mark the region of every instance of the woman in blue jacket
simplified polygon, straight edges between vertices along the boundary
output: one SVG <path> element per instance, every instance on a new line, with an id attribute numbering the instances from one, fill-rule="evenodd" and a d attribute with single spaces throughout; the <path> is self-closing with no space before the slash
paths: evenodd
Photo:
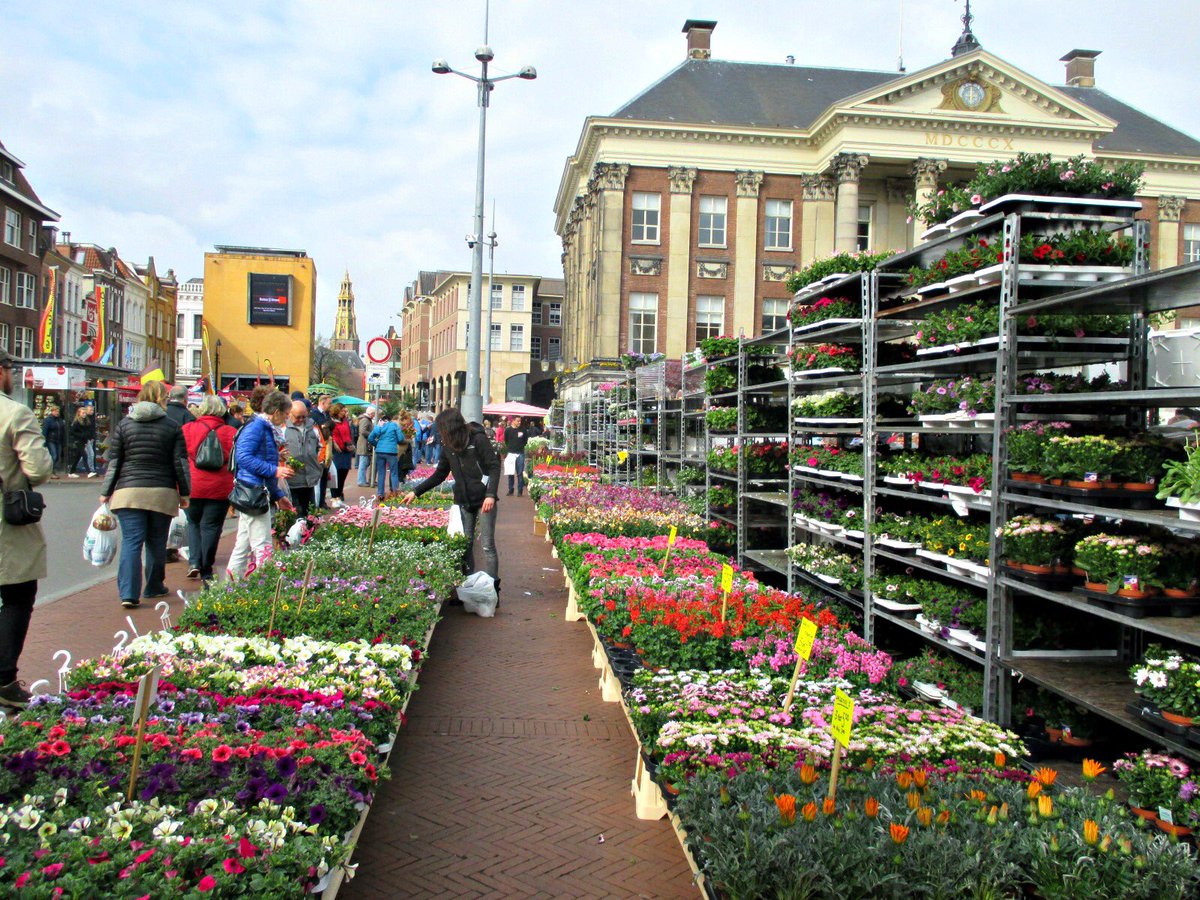
<path id="1" fill-rule="evenodd" d="M 376 497 L 382 499 L 387 491 L 387 479 L 390 471 L 391 489 L 394 493 L 399 489 L 400 481 L 398 466 L 398 455 L 400 444 L 407 441 L 399 426 L 392 420 L 389 414 L 381 412 L 380 421 L 372 430 L 368 438 L 369 443 L 375 448 L 376 472 Z"/>
<path id="2" fill-rule="evenodd" d="M 293 507 L 278 484 L 278 478 L 291 478 L 295 472 L 288 466 L 280 463 L 275 431 L 285 424 L 291 402 L 286 394 L 276 390 L 263 399 L 261 412 L 248 421 L 238 432 L 234 448 L 237 482 L 248 486 L 265 489 L 273 501 L 282 509 L 292 511 Z M 258 515 L 251 515 L 239 510 L 236 541 L 227 568 L 227 574 L 232 581 L 244 577 L 252 557 L 255 566 L 259 566 L 271 550 L 271 512 L 269 504 L 267 511 Z"/>

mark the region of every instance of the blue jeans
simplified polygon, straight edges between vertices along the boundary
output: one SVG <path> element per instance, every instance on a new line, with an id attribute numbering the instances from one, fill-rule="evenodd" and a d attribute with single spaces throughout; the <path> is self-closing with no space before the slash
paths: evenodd
<path id="1" fill-rule="evenodd" d="M 165 592 L 166 544 L 173 516 L 142 509 L 119 509 L 114 511 L 119 521 L 121 530 L 121 545 L 117 578 L 120 600 L 138 600 L 142 597 L 143 547 L 146 567 L 145 592 L 152 595 Z"/>
<path id="2" fill-rule="evenodd" d="M 427 445 L 426 450 L 429 464 L 437 465 L 440 461 L 440 444 Z"/>
<path id="3" fill-rule="evenodd" d="M 423 462 L 424 454 L 426 445 L 421 441 L 413 440 L 412 457 L 414 466 L 419 465 Z"/>
<path id="4" fill-rule="evenodd" d="M 46 446 L 52 460 L 52 471 L 57 471 L 60 459 L 62 455 L 62 446 L 58 443 L 52 443 L 48 442 Z"/>
<path id="5" fill-rule="evenodd" d="M 398 491 L 400 484 L 398 465 L 398 456 L 397 452 L 387 453 L 382 453 L 376 450 L 375 454 L 376 464 L 376 496 L 382 498 L 387 491 L 388 476 L 390 471 L 391 491 Z"/>
<path id="6" fill-rule="evenodd" d="M 358 486 L 368 486 L 371 467 L 371 453 L 359 454 L 357 469 L 358 473 L 357 480 Z"/>

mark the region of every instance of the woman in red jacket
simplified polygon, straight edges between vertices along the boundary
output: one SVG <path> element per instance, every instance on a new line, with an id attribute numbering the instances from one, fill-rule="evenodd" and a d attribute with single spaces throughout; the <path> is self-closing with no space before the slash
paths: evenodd
<path id="1" fill-rule="evenodd" d="M 348 413 L 345 407 L 339 403 L 334 403 L 330 409 L 329 420 L 332 425 L 331 438 L 332 446 L 331 463 L 336 472 L 337 486 L 330 489 L 331 506 L 345 506 L 344 488 L 352 465 L 355 447 L 350 428 Z"/>
<path id="2" fill-rule="evenodd" d="M 212 580 L 215 557 L 229 503 L 234 477 L 228 464 L 237 430 L 225 423 L 226 405 L 217 395 L 206 395 L 199 405 L 197 420 L 183 427 L 192 484 L 191 502 L 186 511 L 188 522 L 189 578 L 200 578 L 206 583 Z M 212 469 L 216 454 L 206 453 L 206 468 L 197 468 L 197 452 L 210 433 L 215 433 L 221 449 L 221 465 Z"/>

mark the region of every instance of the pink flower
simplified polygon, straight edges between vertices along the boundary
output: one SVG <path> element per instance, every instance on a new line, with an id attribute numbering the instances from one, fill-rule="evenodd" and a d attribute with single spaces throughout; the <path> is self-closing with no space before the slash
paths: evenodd
<path id="1" fill-rule="evenodd" d="M 63 863 L 59 862 L 48 865 L 42 869 L 42 873 L 49 878 L 55 878 L 60 874 L 64 867 Z"/>
<path id="2" fill-rule="evenodd" d="M 200 892 L 208 892 L 214 890 L 217 886 L 216 879 L 212 876 L 206 875 L 197 883 L 197 890 Z"/>
<path id="3" fill-rule="evenodd" d="M 229 874 L 239 874 L 245 871 L 245 866 L 240 863 L 236 858 L 226 858 L 223 862 L 224 870 Z"/>

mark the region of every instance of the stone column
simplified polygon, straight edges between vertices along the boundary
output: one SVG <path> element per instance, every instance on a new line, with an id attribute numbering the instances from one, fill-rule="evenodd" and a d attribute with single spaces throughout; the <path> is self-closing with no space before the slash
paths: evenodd
<path id="1" fill-rule="evenodd" d="M 594 356 L 609 358 L 620 356 L 619 333 L 621 301 L 621 273 L 623 241 L 623 219 L 625 182 L 630 168 L 628 164 L 602 163 L 595 166 L 592 185 L 597 194 L 596 225 L 598 232 L 598 250 L 596 266 L 597 343 L 594 347 Z"/>
<path id="2" fill-rule="evenodd" d="M 759 276 L 757 261 L 758 216 L 759 194 L 764 175 L 763 171 L 739 170 L 735 172 L 736 186 L 736 239 L 734 248 L 733 311 L 732 322 L 726 321 L 725 333 L 736 335 L 742 333 L 751 337 L 759 332 L 759 321 L 756 315 L 756 292 Z"/>
<path id="3" fill-rule="evenodd" d="M 667 169 L 669 188 L 669 234 L 667 238 L 667 289 L 665 321 L 661 322 L 658 343 L 670 359 L 681 357 L 690 347 L 687 331 L 687 323 L 690 280 L 692 191 L 697 175 L 697 168 L 672 166 Z"/>
<path id="4" fill-rule="evenodd" d="M 1175 266 L 1180 263 L 1180 221 L 1186 202 L 1185 196 L 1163 195 L 1158 198 L 1158 226 L 1156 259 L 1153 268 L 1159 270 Z"/>
<path id="5" fill-rule="evenodd" d="M 938 177 L 947 169 L 948 161 L 944 159 L 924 158 L 919 158 L 914 161 L 911 169 L 914 180 L 915 194 L 915 206 L 921 206 L 931 202 L 936 195 L 938 187 Z M 919 243 L 919 237 L 931 224 L 915 217 L 912 226 L 912 245 Z"/>
<path id="6" fill-rule="evenodd" d="M 863 168 L 867 165 L 870 157 L 865 154 L 841 153 L 832 159 L 832 169 L 837 182 L 837 190 L 835 220 L 835 251 L 840 252 L 853 252 L 857 245 L 857 235 L 859 196 L 859 182 Z"/>
<path id="7" fill-rule="evenodd" d="M 599 301 L 597 280 L 600 239 L 597 228 L 597 193 L 591 189 L 583 198 L 581 206 L 581 249 L 578 260 L 582 294 L 581 304 L 584 314 L 579 323 L 580 344 L 585 350 L 579 362 L 590 361 L 596 357 L 596 336 L 598 317 L 603 312 Z M 611 314 L 619 318 L 619 303 Z M 548 311 L 543 308 L 543 324 L 547 321 Z"/>
<path id="8" fill-rule="evenodd" d="M 823 174 L 802 175 L 802 202 L 800 229 L 800 266 L 808 266 L 816 260 L 831 255 L 834 249 L 834 214 L 833 203 L 837 186 Z"/>

